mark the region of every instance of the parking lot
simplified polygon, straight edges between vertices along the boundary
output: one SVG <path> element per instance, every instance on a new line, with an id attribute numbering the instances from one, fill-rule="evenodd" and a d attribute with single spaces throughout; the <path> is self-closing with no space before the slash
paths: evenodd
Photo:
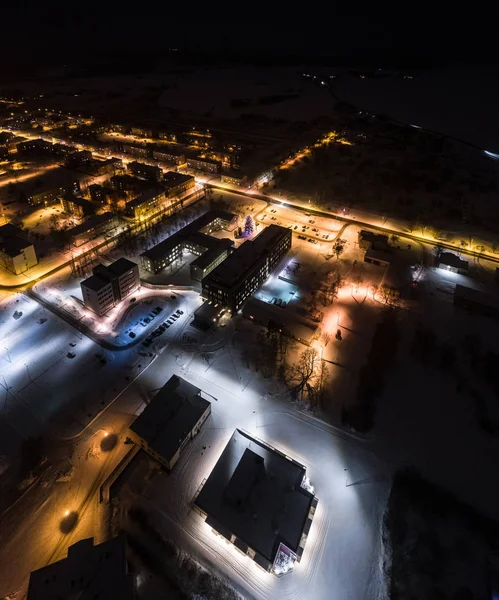
<path id="1" fill-rule="evenodd" d="M 256 221 L 266 225 L 274 224 L 290 228 L 297 235 L 298 239 L 305 240 L 310 240 L 310 243 L 329 242 L 333 241 L 337 233 L 341 228 L 341 223 L 331 219 L 313 216 L 309 213 L 303 212 L 283 205 L 280 206 L 276 205 L 271 205 L 256 215 Z"/>

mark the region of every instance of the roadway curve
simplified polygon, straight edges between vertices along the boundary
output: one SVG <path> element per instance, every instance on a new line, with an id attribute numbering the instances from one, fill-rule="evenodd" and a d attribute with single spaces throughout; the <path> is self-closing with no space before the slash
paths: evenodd
<path id="1" fill-rule="evenodd" d="M 402 236 L 418 243 L 423 243 L 451 250 L 477 258 L 484 258 L 499 265 L 499 258 L 489 254 L 461 248 L 449 243 L 441 241 L 428 239 L 414 234 L 373 224 L 356 219 L 335 215 L 329 212 L 302 206 L 291 202 L 287 200 L 280 200 L 261 194 L 249 193 L 239 189 L 230 189 L 216 184 L 208 183 L 207 187 L 244 196 L 250 198 L 257 199 L 280 206 L 284 205 L 294 209 L 314 216 L 333 219 L 347 224 L 351 224 L 378 231 L 387 235 L 395 235 Z"/>

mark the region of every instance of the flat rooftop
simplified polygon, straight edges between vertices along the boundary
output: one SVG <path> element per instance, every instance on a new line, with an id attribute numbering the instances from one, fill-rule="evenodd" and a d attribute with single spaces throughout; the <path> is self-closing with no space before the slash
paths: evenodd
<path id="1" fill-rule="evenodd" d="M 306 526 L 307 520 L 314 498 L 312 493 L 301 487 L 306 471 L 305 467 L 243 431 L 236 429 L 194 503 L 207 515 L 207 523 L 227 537 L 232 534 L 272 564 L 281 542 L 296 553 Z"/>
<path id="2" fill-rule="evenodd" d="M 306 344 L 310 345 L 315 335 L 318 326 L 302 318 L 296 314 L 272 304 L 270 304 L 252 296 L 246 302 L 242 310 L 244 316 L 267 327 L 270 320 L 281 328 L 284 333 Z"/>
<path id="3" fill-rule="evenodd" d="M 234 247 L 233 241 L 227 238 L 220 239 L 214 238 L 210 238 L 218 240 L 216 244 L 212 244 L 207 250 L 207 251 L 197 258 L 191 263 L 191 266 L 195 266 L 203 270 L 219 257 L 223 253 Z"/>
<path id="4" fill-rule="evenodd" d="M 71 229 L 67 232 L 70 237 L 73 237 L 80 234 L 88 232 L 95 228 L 105 224 L 114 220 L 114 215 L 109 212 L 91 217 L 81 224 Z"/>
<path id="5" fill-rule="evenodd" d="M 97 275 L 93 275 L 81 282 L 81 286 L 83 286 L 93 291 L 97 292 L 106 287 L 110 285 L 110 282 L 105 280 Z"/>
<path id="6" fill-rule="evenodd" d="M 31 600 L 53 600 L 61 598 L 69 600 L 93 600 L 97 598 L 132 600 L 136 597 L 134 593 L 134 583 L 132 575 L 127 573 L 126 550 L 126 536 L 120 536 L 95 546 L 92 538 L 82 540 L 69 547 L 68 556 L 64 559 L 32 572 L 30 576 L 27 598 Z"/>
<path id="7" fill-rule="evenodd" d="M 165 194 L 163 191 L 164 190 L 156 189 L 147 192 L 135 199 L 130 201 L 126 205 L 127 208 L 133 208 L 139 206 L 157 198 Z"/>
<path id="8" fill-rule="evenodd" d="M 178 376 L 173 375 L 132 424 L 129 428 L 148 443 L 150 448 L 168 460 L 173 458 L 182 442 L 191 431 L 210 405 L 209 401 L 201 397 L 199 389 Z"/>
<path id="9" fill-rule="evenodd" d="M 112 273 L 117 276 L 121 276 L 137 266 L 137 264 L 123 257 L 113 262 L 108 268 L 112 271 Z"/>
<path id="10" fill-rule="evenodd" d="M 172 235 L 148 250 L 141 255 L 153 261 L 158 260 L 168 255 L 171 250 L 178 245 L 186 242 L 191 238 L 193 242 L 210 249 L 214 249 L 217 247 L 222 247 L 226 244 L 226 240 L 221 240 L 205 234 L 200 233 L 200 230 L 206 227 L 215 221 L 219 220 L 230 223 L 237 216 L 228 212 L 216 210 L 211 210 L 202 215 Z"/>
<path id="11" fill-rule="evenodd" d="M 168 188 L 172 188 L 194 179 L 194 177 L 190 175 L 185 174 L 172 171 L 169 171 L 164 175 L 163 180 L 165 184 Z"/>
<path id="12" fill-rule="evenodd" d="M 210 280 L 231 289 L 236 283 L 245 277 L 247 272 L 276 241 L 278 237 L 283 237 L 289 233 L 289 229 L 276 225 L 269 225 L 252 240 L 248 240 L 241 245 L 222 263 L 211 272 L 206 278 Z"/>

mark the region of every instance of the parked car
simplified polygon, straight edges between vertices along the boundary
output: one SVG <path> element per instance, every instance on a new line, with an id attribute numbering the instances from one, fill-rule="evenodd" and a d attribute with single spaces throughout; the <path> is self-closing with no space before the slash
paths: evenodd
<path id="1" fill-rule="evenodd" d="M 136 334 L 132 331 L 130 332 L 128 333 L 130 334 L 128 334 L 131 339 L 132 337 L 132 339 L 136 337 Z"/>
<path id="2" fill-rule="evenodd" d="M 76 354 L 73 352 L 68 352 L 67 355 L 67 357 L 71 359 L 75 358 Z"/>

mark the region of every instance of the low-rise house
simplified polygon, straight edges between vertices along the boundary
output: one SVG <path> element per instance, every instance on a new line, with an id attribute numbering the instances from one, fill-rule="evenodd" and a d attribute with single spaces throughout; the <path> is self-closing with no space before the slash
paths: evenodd
<path id="1" fill-rule="evenodd" d="M 170 471 L 177 462 L 184 447 L 199 431 L 211 412 L 211 403 L 204 396 L 203 392 L 177 375 L 173 375 L 144 409 L 131 425 L 129 429 L 129 436 L 131 440 Z"/>

